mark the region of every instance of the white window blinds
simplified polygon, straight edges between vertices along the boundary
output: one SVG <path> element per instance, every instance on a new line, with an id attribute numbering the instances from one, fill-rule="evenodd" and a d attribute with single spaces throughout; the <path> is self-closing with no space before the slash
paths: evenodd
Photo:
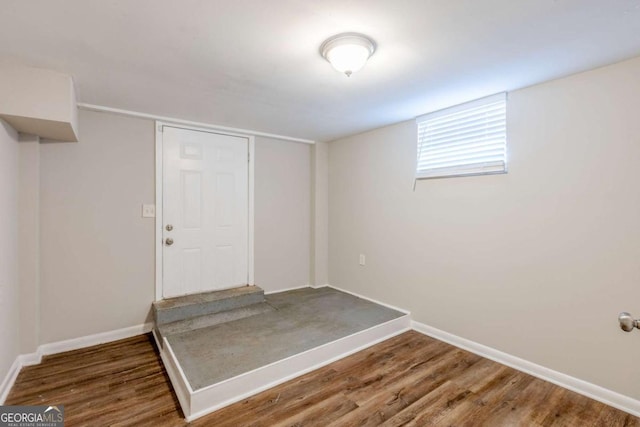
<path id="1" fill-rule="evenodd" d="M 502 173 L 506 172 L 506 92 L 421 116 L 416 119 L 418 130 L 418 151 L 416 173 L 416 178 L 427 178 Z"/>

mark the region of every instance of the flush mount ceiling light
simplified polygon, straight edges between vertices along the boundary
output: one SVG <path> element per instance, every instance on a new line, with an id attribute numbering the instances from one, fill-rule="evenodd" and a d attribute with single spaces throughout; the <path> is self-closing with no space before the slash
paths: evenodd
<path id="1" fill-rule="evenodd" d="M 337 70 L 345 74 L 349 77 L 352 73 L 361 69 L 366 63 L 369 57 L 373 55 L 376 47 L 374 42 L 369 38 L 361 34 L 355 33 L 343 33 L 334 36 L 328 39 L 321 45 L 320 50 L 321 55 Z"/>

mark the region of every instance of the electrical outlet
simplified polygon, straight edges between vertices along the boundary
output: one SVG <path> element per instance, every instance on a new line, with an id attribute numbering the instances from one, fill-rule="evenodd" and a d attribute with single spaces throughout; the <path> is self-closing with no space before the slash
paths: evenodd
<path id="1" fill-rule="evenodd" d="M 364 254 L 360 254 L 359 257 L 359 265 L 364 266 L 366 263 L 366 259 Z"/>
<path id="2" fill-rule="evenodd" d="M 155 205 L 151 204 L 143 204 L 142 207 L 142 217 L 145 218 L 155 218 L 156 214 L 155 209 Z"/>

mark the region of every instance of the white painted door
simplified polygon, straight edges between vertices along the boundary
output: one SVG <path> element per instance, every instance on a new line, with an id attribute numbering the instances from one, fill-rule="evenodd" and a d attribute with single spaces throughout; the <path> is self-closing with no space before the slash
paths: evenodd
<path id="1" fill-rule="evenodd" d="M 163 194 L 162 209 L 163 231 L 163 276 L 162 285 L 164 298 L 244 285 L 248 283 L 248 220 L 249 216 L 248 157 L 249 143 L 248 138 L 163 126 Z"/>

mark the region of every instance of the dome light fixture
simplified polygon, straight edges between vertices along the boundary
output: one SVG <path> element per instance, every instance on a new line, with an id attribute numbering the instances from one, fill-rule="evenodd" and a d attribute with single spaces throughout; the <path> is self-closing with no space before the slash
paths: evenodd
<path id="1" fill-rule="evenodd" d="M 320 53 L 334 68 L 348 76 L 364 67 L 367 61 L 373 54 L 376 48 L 375 43 L 369 37 L 356 33 L 341 33 L 326 40 L 320 47 Z"/>

